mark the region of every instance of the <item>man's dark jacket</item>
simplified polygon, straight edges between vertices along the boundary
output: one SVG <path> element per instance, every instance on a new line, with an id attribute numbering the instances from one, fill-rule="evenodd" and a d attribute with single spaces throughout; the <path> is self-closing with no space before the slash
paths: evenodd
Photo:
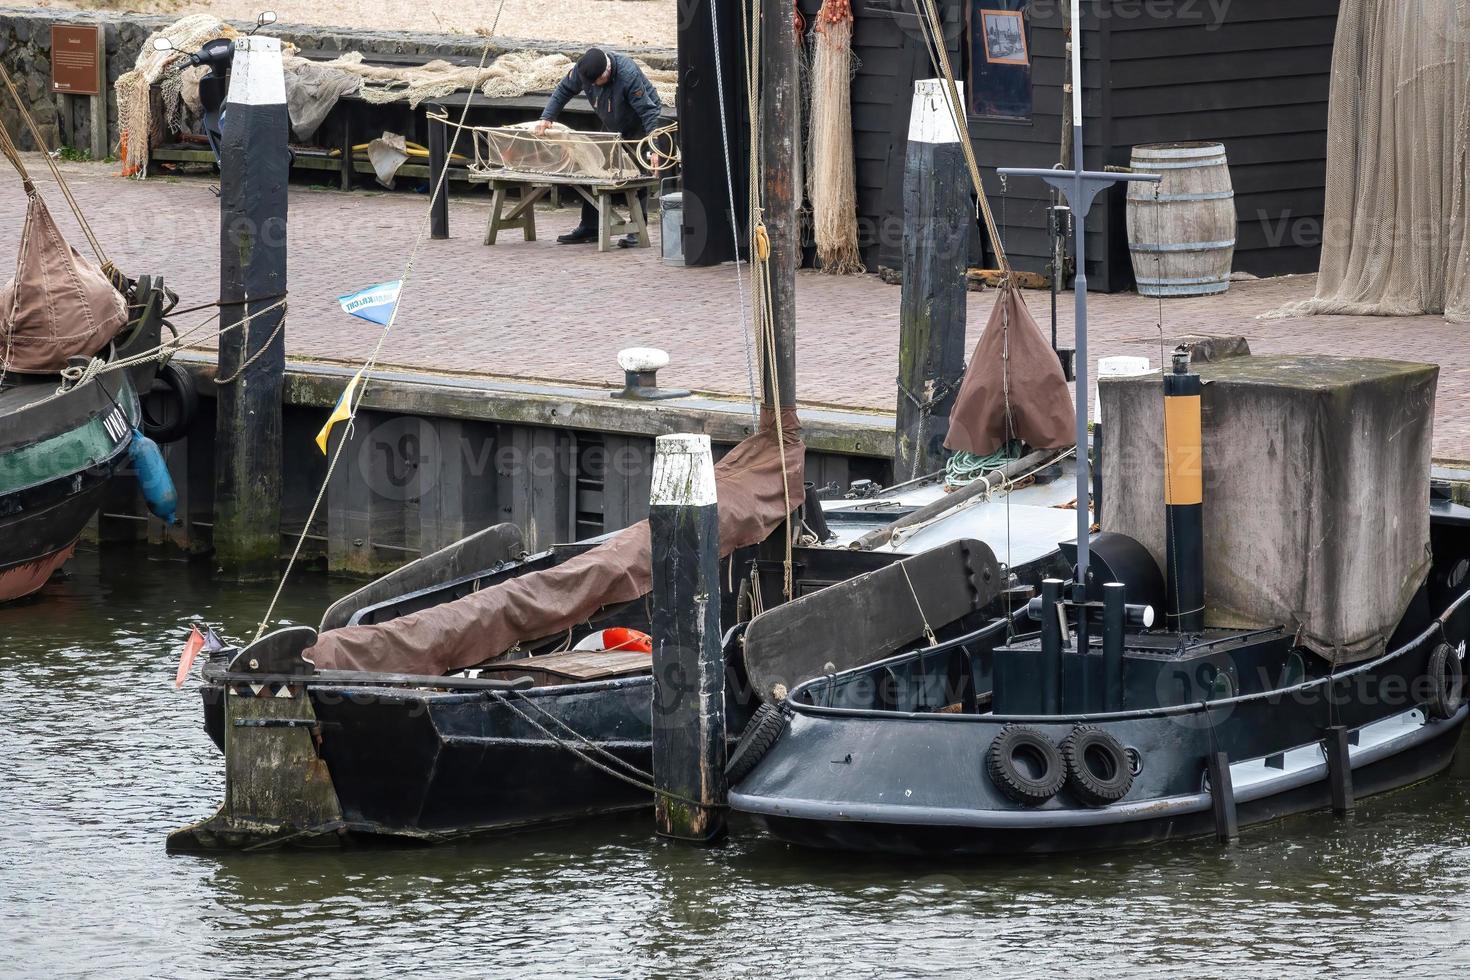
<path id="1" fill-rule="evenodd" d="M 574 67 L 555 88 L 540 118 L 552 121 L 579 91 L 585 95 L 604 128 L 625 138 L 641 138 L 658 127 L 662 103 L 654 87 L 630 57 L 606 51 L 612 63 L 612 74 L 607 84 L 599 86 L 582 78 Z"/>

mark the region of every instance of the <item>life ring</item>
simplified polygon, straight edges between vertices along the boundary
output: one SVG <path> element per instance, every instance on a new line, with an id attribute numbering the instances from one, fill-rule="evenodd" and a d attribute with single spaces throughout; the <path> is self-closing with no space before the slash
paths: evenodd
<path id="1" fill-rule="evenodd" d="M 146 392 L 141 400 L 142 427 L 145 434 L 161 445 L 174 442 L 184 437 L 191 427 L 198 410 L 198 394 L 193 379 L 183 367 L 169 360 L 158 371 L 150 391 Z M 164 399 L 173 405 L 172 420 L 167 422 L 158 421 L 149 410 L 149 402 L 155 399 Z"/>
<path id="2" fill-rule="evenodd" d="M 1123 799 L 1132 787 L 1136 766 L 1128 751 L 1114 735 L 1096 726 L 1081 725 L 1074 728 L 1060 746 L 1067 773 L 1067 784 L 1073 796 L 1088 806 L 1105 806 Z"/>
<path id="3" fill-rule="evenodd" d="M 1052 798 L 1065 784 L 1066 769 L 1056 745 L 1040 730 L 1024 725 L 1006 725 L 993 740 L 986 753 L 986 769 L 991 782 L 1011 800 L 1026 806 L 1037 806 Z"/>
<path id="4" fill-rule="evenodd" d="M 613 627 L 591 633 L 574 646 L 574 650 L 593 652 L 604 652 L 625 651 L 652 654 L 652 639 L 649 634 L 633 629 L 621 627 Z"/>
<path id="5" fill-rule="evenodd" d="M 729 757 L 725 771 L 727 783 L 733 785 L 748 775 L 784 733 L 788 723 L 788 715 L 778 706 L 768 701 L 758 706 Z"/>
<path id="6" fill-rule="evenodd" d="M 1429 692 L 1426 708 L 1430 717 L 1440 720 L 1452 718 L 1459 710 L 1465 701 L 1465 669 L 1458 652 L 1447 643 L 1440 643 L 1429 657 L 1427 668 Z"/>

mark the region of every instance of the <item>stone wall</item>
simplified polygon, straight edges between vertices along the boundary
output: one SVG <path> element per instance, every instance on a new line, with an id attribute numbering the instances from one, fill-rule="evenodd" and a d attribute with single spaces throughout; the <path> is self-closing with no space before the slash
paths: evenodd
<path id="1" fill-rule="evenodd" d="M 65 145 L 86 149 L 91 141 L 88 99 L 56 95 L 51 91 L 50 40 L 53 23 L 101 24 L 105 34 L 109 101 L 109 146 L 115 146 L 118 138 L 116 101 L 111 89 L 118 77 L 130 69 L 149 34 L 174 21 L 174 17 L 0 6 L 0 62 L 14 77 L 45 139 L 52 148 Z M 421 55 L 426 59 L 458 56 L 479 59 L 485 42 L 477 36 L 292 25 L 280 23 L 262 32 L 278 36 L 307 51 L 360 51 L 370 57 L 374 54 Z M 512 50 L 533 50 L 578 56 L 585 44 L 523 39 L 497 38 L 492 45 L 492 56 Z M 8 93 L 0 93 L 0 118 L 22 149 L 35 148 Z M 675 52 L 665 47 L 629 50 L 656 68 L 674 68 Z M 67 121 L 61 117 L 63 109 L 71 114 Z"/>

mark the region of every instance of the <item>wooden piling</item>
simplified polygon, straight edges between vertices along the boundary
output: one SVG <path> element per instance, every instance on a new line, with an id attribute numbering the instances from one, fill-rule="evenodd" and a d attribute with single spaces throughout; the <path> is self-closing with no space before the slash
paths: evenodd
<path id="1" fill-rule="evenodd" d="M 794 407 L 796 399 L 795 375 L 796 309 L 795 273 L 799 262 L 795 185 L 800 89 L 792 4 L 787 0 L 760 0 L 761 29 L 763 36 L 761 74 L 763 79 L 761 125 L 764 179 L 764 221 L 770 241 L 769 272 L 770 311 L 774 337 L 774 366 L 763 339 L 760 364 L 764 402 L 767 406 Z"/>
<path id="2" fill-rule="evenodd" d="M 650 498 L 653 617 L 653 778 L 659 791 L 655 803 L 656 824 L 660 835 L 697 843 L 713 843 L 725 833 L 725 773 L 724 666 L 720 634 L 719 527 L 710 439 L 705 435 L 672 435 L 658 437 Z"/>
<path id="3" fill-rule="evenodd" d="M 428 128 L 429 173 L 430 193 L 434 195 L 431 202 L 430 221 L 432 239 L 444 240 L 449 238 L 448 195 L 448 173 L 445 168 L 448 160 L 448 125 L 430 119 L 427 124 Z M 467 94 L 466 99 L 473 95 Z"/>
<path id="4" fill-rule="evenodd" d="M 902 297 L 900 313 L 899 386 L 896 419 L 895 477 L 910 480 L 943 468 L 947 456 L 943 444 L 948 432 L 949 415 L 964 367 L 967 286 L 966 265 L 971 214 L 966 163 L 942 80 L 921 80 L 915 83 L 903 184 L 904 218 Z"/>
<path id="5" fill-rule="evenodd" d="M 282 396 L 284 383 L 284 306 L 260 315 L 285 299 L 287 288 L 288 123 L 279 39 L 255 36 L 239 39 L 233 64 L 221 150 L 221 329 L 217 378 L 232 379 L 218 387 L 216 462 L 217 492 L 213 543 L 218 564 L 245 577 L 273 574 L 280 546 Z"/>

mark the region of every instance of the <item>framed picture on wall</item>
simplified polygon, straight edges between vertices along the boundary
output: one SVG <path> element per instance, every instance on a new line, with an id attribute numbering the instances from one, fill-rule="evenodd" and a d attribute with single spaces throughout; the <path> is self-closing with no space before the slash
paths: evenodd
<path id="1" fill-rule="evenodd" d="M 1006 10 L 980 9 L 984 41 L 983 49 L 987 63 L 995 64 L 1030 66 L 1023 15 L 1020 11 Z"/>

